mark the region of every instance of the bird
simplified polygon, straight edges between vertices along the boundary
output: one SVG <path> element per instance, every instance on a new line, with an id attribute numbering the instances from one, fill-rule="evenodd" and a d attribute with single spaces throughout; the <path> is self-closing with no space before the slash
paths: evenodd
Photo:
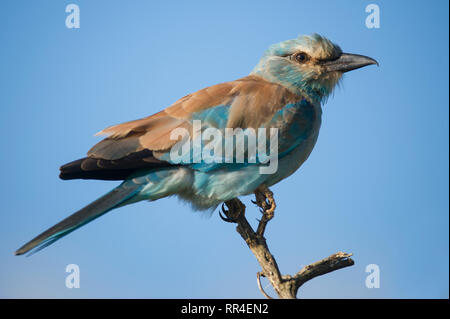
<path id="1" fill-rule="evenodd" d="M 85 157 L 66 164 L 60 167 L 60 178 L 64 180 L 83 179 L 122 181 L 117 187 L 42 233 L 25 244 L 16 251 L 16 255 L 35 253 L 93 220 L 114 209 L 144 200 L 153 201 L 174 195 L 189 203 L 195 211 L 213 210 L 222 203 L 241 196 L 252 194 L 260 187 L 270 187 L 291 175 L 307 160 L 317 141 L 321 124 L 322 106 L 339 83 L 344 73 L 370 65 L 379 65 L 376 60 L 364 55 L 344 53 L 339 46 L 323 36 L 316 34 L 304 35 L 269 46 L 249 75 L 239 79 L 211 86 L 185 96 L 163 110 L 147 117 L 108 127 L 96 134 L 107 136 L 91 148 Z M 276 154 L 278 162 L 277 170 L 269 174 L 260 171 L 265 164 L 260 161 L 193 161 L 194 151 L 188 153 L 186 161 L 175 160 L 171 154 L 182 138 L 174 139 L 172 133 L 178 129 L 194 134 L 195 121 L 201 123 L 200 130 L 215 129 L 222 132 L 226 129 L 256 130 L 260 128 L 275 129 L 277 133 Z M 249 147 L 244 145 L 244 151 L 249 153 Z"/>

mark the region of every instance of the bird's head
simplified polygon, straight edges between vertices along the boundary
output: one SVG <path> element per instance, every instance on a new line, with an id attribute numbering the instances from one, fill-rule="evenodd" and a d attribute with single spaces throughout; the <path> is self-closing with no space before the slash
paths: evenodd
<path id="1" fill-rule="evenodd" d="M 251 74 L 260 76 L 269 81 L 281 84 L 295 93 L 304 95 L 308 98 L 314 101 L 320 102 L 330 94 L 339 81 L 343 73 L 372 64 L 379 64 L 373 59 L 365 56 L 353 54 L 343 53 L 340 47 L 329 40 L 317 34 L 309 36 L 300 36 L 295 39 L 289 40 L 270 46 L 254 69 Z"/>

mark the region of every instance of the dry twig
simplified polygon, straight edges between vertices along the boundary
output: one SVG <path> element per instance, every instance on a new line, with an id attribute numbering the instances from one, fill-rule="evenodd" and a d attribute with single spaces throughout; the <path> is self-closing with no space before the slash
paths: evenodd
<path id="1" fill-rule="evenodd" d="M 319 261 L 306 266 L 293 276 L 289 275 L 281 275 L 276 260 L 270 252 L 268 248 L 264 234 L 267 224 L 273 217 L 276 206 L 273 194 L 267 187 L 261 186 L 255 193 L 256 201 L 252 202 L 261 208 L 262 217 L 255 232 L 245 217 L 245 205 L 237 198 L 226 202 L 222 207 L 222 211 L 226 218 L 221 213 L 220 215 L 223 220 L 237 224 L 237 231 L 245 241 L 261 266 L 262 271 L 257 273 L 257 281 L 259 289 L 266 298 L 271 298 L 264 290 L 261 285 L 260 277 L 262 276 L 267 278 L 279 297 L 285 299 L 295 299 L 299 288 L 306 282 L 314 278 L 354 264 L 350 254 L 339 252 Z"/>

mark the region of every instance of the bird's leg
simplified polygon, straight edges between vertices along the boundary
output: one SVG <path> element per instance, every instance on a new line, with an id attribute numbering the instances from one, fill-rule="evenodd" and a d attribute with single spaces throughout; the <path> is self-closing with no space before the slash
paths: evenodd
<path id="1" fill-rule="evenodd" d="M 259 236 L 263 236 L 267 224 L 274 216 L 274 212 L 276 208 L 276 204 L 273 195 L 272 191 L 264 185 L 262 185 L 255 190 L 255 197 L 256 201 L 251 201 L 256 205 L 261 208 L 262 217 L 260 221 L 256 232 Z"/>
<path id="2" fill-rule="evenodd" d="M 222 220 L 232 223 L 238 223 L 240 217 L 245 217 L 245 206 L 239 199 L 235 198 L 225 202 L 222 206 L 221 210 L 219 210 L 219 214 Z M 226 206 L 227 208 L 224 207 Z"/>

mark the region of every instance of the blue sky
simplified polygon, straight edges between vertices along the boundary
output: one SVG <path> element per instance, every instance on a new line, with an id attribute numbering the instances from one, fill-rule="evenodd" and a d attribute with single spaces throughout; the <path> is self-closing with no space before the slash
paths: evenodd
<path id="1" fill-rule="evenodd" d="M 379 60 L 380 68 L 369 67 L 346 74 L 342 85 L 324 107 L 323 123 L 318 142 L 308 161 L 292 176 L 273 187 L 278 205 L 275 219 L 269 224 L 266 237 L 283 273 L 295 273 L 302 266 L 339 251 L 353 252 L 356 265 L 310 281 L 299 291 L 300 298 L 449 298 L 449 246 L 449 139 L 449 83 L 448 1 L 439 1 L 431 5 L 423 1 L 186 1 L 52 1 L 4 1 L 0 13 L 0 135 L 2 168 L 0 230 L 0 297 L 107 298 L 261 298 L 254 278 L 260 267 L 232 225 L 221 221 L 216 213 L 210 217 L 194 212 L 174 198 L 140 203 L 113 211 L 29 258 L 13 256 L 13 251 L 34 236 L 109 190 L 118 183 L 101 181 L 63 181 L 58 179 L 58 166 L 81 157 L 100 139 L 92 135 L 106 126 L 146 116 L 161 110 L 183 96 L 204 87 L 247 75 L 270 44 L 316 31 L 339 44 L 345 52 L 368 55 Z M 70 3 L 78 4 L 81 12 L 81 29 L 66 29 L 65 6 Z M 371 2 L 380 6 L 381 28 L 366 29 L 366 7 Z M 65 288 L 66 264 L 80 265 L 80 289 Z M 365 285 L 367 264 L 377 264 L 380 268 L 380 289 L 368 289 Z M 253 222 L 260 214 L 250 203 L 246 216 Z"/>

